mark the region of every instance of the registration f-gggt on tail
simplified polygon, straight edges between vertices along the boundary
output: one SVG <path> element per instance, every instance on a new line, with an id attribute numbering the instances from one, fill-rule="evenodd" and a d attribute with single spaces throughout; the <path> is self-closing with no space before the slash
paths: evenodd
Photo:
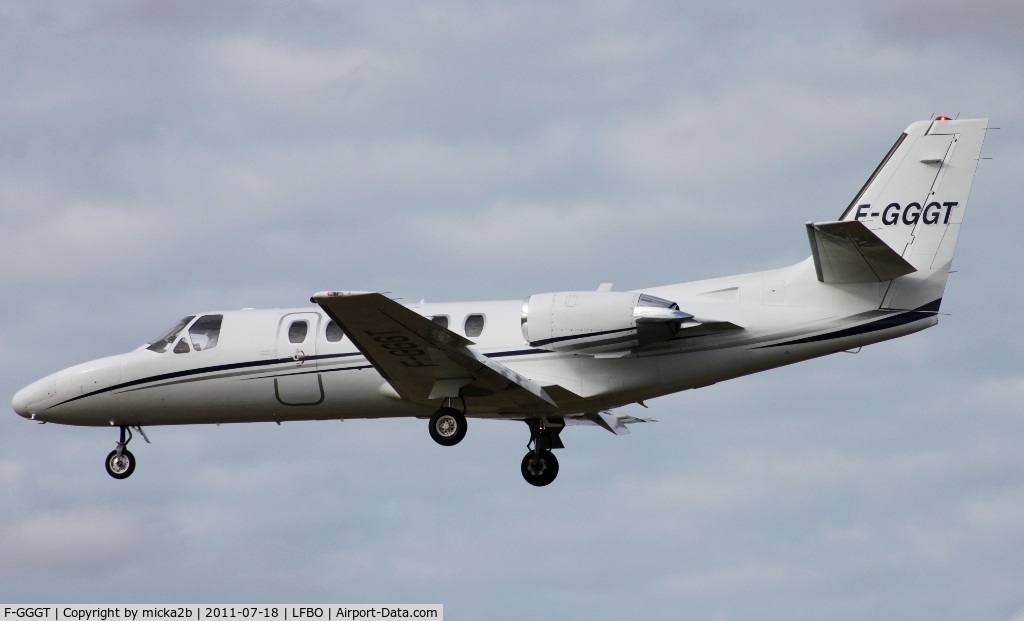
<path id="1" fill-rule="evenodd" d="M 429 418 L 428 432 L 439 445 L 454 446 L 467 434 L 467 418 L 525 421 L 530 431 L 529 449 L 520 466 L 525 480 L 539 487 L 553 482 L 559 469 L 552 450 L 563 448 L 563 430 L 570 425 L 596 425 L 616 434 L 628 433 L 628 425 L 648 421 L 617 411 L 621 406 L 911 334 L 935 325 L 987 127 L 987 119 L 953 120 L 942 117 L 908 126 L 837 221 L 806 223 L 811 257 L 797 264 L 774 270 L 618 293 L 605 284 L 594 290 L 534 294 L 525 300 L 404 305 L 375 292 L 325 291 L 312 295 L 312 306 L 290 309 L 197 312 L 180 320 L 158 338 L 130 352 L 77 365 L 47 376 L 16 393 L 13 409 L 28 420 L 74 425 L 109 426 L 120 429 L 116 447 L 106 458 L 107 473 L 120 480 L 132 474 L 137 461 L 126 445 L 144 426 L 394 417 Z"/>

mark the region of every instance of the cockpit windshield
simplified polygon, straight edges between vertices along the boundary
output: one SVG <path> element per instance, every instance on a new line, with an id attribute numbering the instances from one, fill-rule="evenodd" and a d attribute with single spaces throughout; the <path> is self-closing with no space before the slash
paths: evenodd
<path id="1" fill-rule="evenodd" d="M 172 327 L 166 331 L 157 339 L 147 344 L 147 349 L 159 353 L 165 352 L 169 346 L 173 343 L 176 337 L 188 324 L 196 316 L 187 316 L 179 321 Z"/>

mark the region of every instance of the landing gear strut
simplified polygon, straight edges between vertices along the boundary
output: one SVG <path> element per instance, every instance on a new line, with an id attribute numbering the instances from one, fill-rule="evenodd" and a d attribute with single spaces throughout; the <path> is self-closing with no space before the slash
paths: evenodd
<path id="1" fill-rule="evenodd" d="M 442 446 L 452 446 L 459 443 L 466 435 L 467 423 L 464 413 L 452 407 L 452 399 L 446 399 L 445 406 L 437 410 L 431 418 L 429 424 L 429 432 L 432 439 Z"/>
<path id="2" fill-rule="evenodd" d="M 551 449 L 564 447 L 559 437 L 562 426 L 551 426 L 546 419 L 533 421 L 527 421 L 531 431 L 531 439 L 528 445 L 532 449 L 524 456 L 521 466 L 521 472 L 525 480 L 532 485 L 539 487 L 548 485 L 554 481 L 559 471 L 559 464 Z"/>
<path id="3" fill-rule="evenodd" d="M 120 428 L 120 438 L 115 450 L 108 455 L 105 462 L 106 470 L 110 476 L 116 479 L 124 479 L 130 476 L 134 472 L 136 465 L 136 460 L 133 454 L 127 450 L 127 445 L 131 440 L 133 436 L 129 426 L 122 425 Z"/>

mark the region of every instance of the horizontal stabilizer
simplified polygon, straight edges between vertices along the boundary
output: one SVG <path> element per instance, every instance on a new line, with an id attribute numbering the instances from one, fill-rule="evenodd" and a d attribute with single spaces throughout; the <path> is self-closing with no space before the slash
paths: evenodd
<path id="1" fill-rule="evenodd" d="M 807 223 L 806 227 L 818 280 L 830 284 L 849 284 L 887 281 L 917 271 L 913 266 L 858 220 L 849 220 L 823 223 Z"/>

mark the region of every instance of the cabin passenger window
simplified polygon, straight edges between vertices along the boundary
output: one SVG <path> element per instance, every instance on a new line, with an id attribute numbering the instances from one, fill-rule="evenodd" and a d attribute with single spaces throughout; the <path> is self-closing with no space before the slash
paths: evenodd
<path id="1" fill-rule="evenodd" d="M 296 321 L 291 324 L 288 331 L 289 343 L 301 343 L 305 341 L 308 330 L 308 322 L 304 320 Z"/>
<path id="2" fill-rule="evenodd" d="M 189 353 L 190 349 L 188 344 L 184 338 L 181 338 L 178 342 L 173 349 L 174 354 Z"/>
<path id="3" fill-rule="evenodd" d="M 485 321 L 484 316 L 480 314 L 474 314 L 468 316 L 465 321 L 464 327 L 466 336 L 469 337 L 476 337 L 480 336 L 483 330 Z"/>
<path id="4" fill-rule="evenodd" d="M 342 340 L 343 336 L 343 330 L 332 320 L 327 324 L 326 331 L 326 340 L 330 342 L 338 342 Z"/>
<path id="5" fill-rule="evenodd" d="M 435 315 L 430 320 L 444 328 L 449 328 L 449 317 L 446 315 Z"/>
<path id="6" fill-rule="evenodd" d="M 189 316 L 180 320 L 173 326 L 167 330 L 157 339 L 147 344 L 147 349 L 159 353 L 165 352 L 170 345 L 174 342 L 176 337 L 195 316 Z"/>
<path id="7" fill-rule="evenodd" d="M 192 346 L 196 351 L 208 350 L 216 346 L 218 342 L 223 316 L 224 315 L 203 315 L 189 328 L 189 335 Z"/>

